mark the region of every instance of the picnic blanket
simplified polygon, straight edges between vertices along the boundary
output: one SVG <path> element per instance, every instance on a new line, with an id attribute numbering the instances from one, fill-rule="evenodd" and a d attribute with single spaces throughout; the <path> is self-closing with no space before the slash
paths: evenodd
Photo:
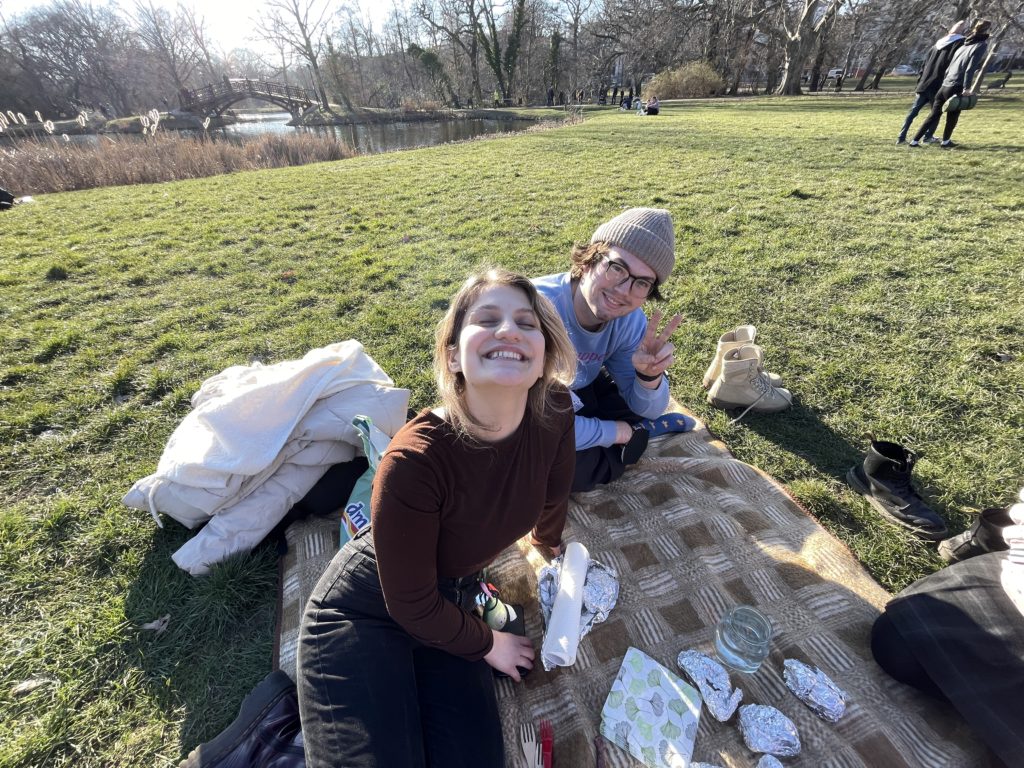
<path id="1" fill-rule="evenodd" d="M 892 680 L 873 662 L 869 645 L 870 626 L 890 596 L 869 577 L 849 550 L 810 516 L 770 476 L 732 457 L 724 445 L 699 424 L 695 431 L 653 439 L 643 459 L 615 483 L 572 498 L 565 538 L 584 542 L 592 558 L 615 569 L 620 577 L 620 597 L 608 620 L 582 639 L 575 665 L 546 672 L 538 664 L 522 684 L 496 681 L 509 767 L 525 766 L 518 741 L 519 725 L 545 718 L 553 722 L 557 768 L 594 768 L 601 710 L 627 649 L 633 645 L 672 671 L 679 652 L 691 648 L 712 654 L 714 625 L 733 604 L 752 604 L 771 618 L 775 632 L 770 657 L 755 675 L 732 674 L 746 702 L 777 706 L 797 724 L 803 746 L 799 757 L 784 760 L 787 766 L 890 767 L 985 766 L 984 750 L 952 707 L 932 700 Z M 305 600 L 337 548 L 337 523 L 311 519 L 294 524 L 287 533 L 289 552 L 283 562 L 278 665 L 294 677 L 298 623 Z M 508 600 L 525 603 L 527 632 L 539 649 L 543 628 L 536 596 L 536 572 L 545 564 L 541 555 L 523 540 L 500 554 L 490 572 Z M 824 723 L 790 693 L 782 680 L 783 659 L 795 658 L 819 667 L 849 694 L 846 714 L 838 724 Z M 705 709 L 701 715 L 693 759 L 731 768 L 755 765 L 758 757 L 746 749 L 735 723 L 717 723 Z M 604 743 L 607 768 L 627 768 L 641 764 L 610 743 Z"/>

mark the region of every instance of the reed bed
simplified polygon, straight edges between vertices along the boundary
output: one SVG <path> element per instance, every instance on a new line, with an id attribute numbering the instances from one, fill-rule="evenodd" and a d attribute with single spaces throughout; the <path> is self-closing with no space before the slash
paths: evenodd
<path id="1" fill-rule="evenodd" d="M 355 154 L 353 149 L 336 138 L 308 133 L 282 134 L 266 134 L 237 143 L 200 136 L 183 136 L 161 133 L 142 140 L 127 140 L 102 136 L 96 144 L 87 145 L 72 143 L 58 136 L 21 139 L 7 146 L 0 146 L 0 185 L 18 196 L 87 189 L 108 186 L 150 183 L 207 177 L 231 172 L 292 166 L 343 159 Z"/>

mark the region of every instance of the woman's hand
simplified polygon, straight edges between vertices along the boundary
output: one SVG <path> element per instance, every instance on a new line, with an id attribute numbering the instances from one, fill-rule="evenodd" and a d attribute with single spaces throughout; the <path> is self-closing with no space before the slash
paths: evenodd
<path id="1" fill-rule="evenodd" d="M 535 653 L 532 643 L 528 638 L 506 632 L 492 631 L 493 643 L 491 651 L 483 658 L 493 668 L 507 675 L 516 682 L 521 682 L 521 677 L 516 666 L 532 670 Z"/>
<path id="2" fill-rule="evenodd" d="M 550 552 L 552 557 L 556 557 L 560 555 L 562 550 L 562 546 L 561 544 L 554 546 L 549 546 L 541 542 L 531 533 L 530 536 L 530 543 L 536 548 L 546 550 Z"/>

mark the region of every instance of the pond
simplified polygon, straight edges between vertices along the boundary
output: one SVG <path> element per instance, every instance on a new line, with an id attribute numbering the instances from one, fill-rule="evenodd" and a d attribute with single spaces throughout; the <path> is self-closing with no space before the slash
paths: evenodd
<path id="1" fill-rule="evenodd" d="M 263 112 L 259 113 L 241 113 L 237 115 L 239 122 L 229 126 L 209 130 L 208 134 L 213 140 L 224 139 L 238 143 L 265 133 L 293 134 L 300 131 L 331 135 L 351 147 L 359 154 L 372 154 L 397 150 L 438 145 L 494 133 L 523 131 L 536 123 L 532 120 L 479 118 L 438 121 L 424 121 L 306 127 L 297 128 L 286 125 L 290 115 L 286 112 Z M 73 143 L 96 144 L 102 137 L 96 134 L 69 135 L 68 140 Z M 116 141 L 142 140 L 141 134 L 116 134 Z M 193 130 L 177 130 L 168 133 L 192 135 L 200 132 Z M 0 136 L 0 144 L 11 141 L 8 136 Z"/>
<path id="2" fill-rule="evenodd" d="M 400 122 L 296 128 L 286 125 L 291 116 L 285 112 L 268 113 L 242 113 L 238 115 L 239 122 L 210 133 L 241 138 L 271 132 L 282 133 L 300 131 L 328 134 L 349 145 L 358 153 L 369 154 L 442 144 L 492 133 L 521 131 L 533 125 L 534 121 L 513 119 L 464 119 L 444 121 Z"/>

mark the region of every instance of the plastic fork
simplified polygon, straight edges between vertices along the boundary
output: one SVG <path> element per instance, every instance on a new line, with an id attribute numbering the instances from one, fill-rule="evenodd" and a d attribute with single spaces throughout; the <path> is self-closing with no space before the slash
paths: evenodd
<path id="1" fill-rule="evenodd" d="M 539 768 L 542 766 L 540 748 L 537 739 L 536 731 L 532 723 L 522 724 L 520 731 L 520 738 L 523 752 L 526 762 L 527 768 Z"/>
<path id="2" fill-rule="evenodd" d="M 552 768 L 553 764 L 553 728 L 551 722 L 546 719 L 542 719 L 539 724 L 540 730 L 542 764 L 542 768 Z"/>

